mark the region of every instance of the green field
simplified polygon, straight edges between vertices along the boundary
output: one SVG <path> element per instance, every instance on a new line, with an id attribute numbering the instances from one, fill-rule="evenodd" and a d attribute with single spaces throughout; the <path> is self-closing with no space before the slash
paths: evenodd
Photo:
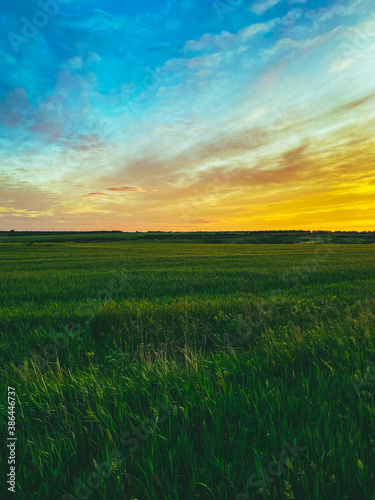
<path id="1" fill-rule="evenodd" d="M 8 238 L 0 244 L 1 279 L 0 284 L 0 366 L 3 383 L 1 434 L 7 436 L 7 385 L 16 389 L 16 494 L 5 492 L 2 498 L 37 499 L 100 499 L 104 500 L 193 499 L 375 499 L 375 246 L 329 244 L 289 245 L 128 242 L 78 243 L 11 243 Z M 6 439 L 1 440 L 2 479 L 8 472 Z"/>
<path id="2" fill-rule="evenodd" d="M 278 244 L 311 243 L 321 243 L 328 240 L 332 243 L 341 244 L 375 244 L 375 231 L 352 232 L 336 231 L 337 232 L 323 231 L 286 230 L 284 231 L 244 231 L 192 232 L 164 232 L 160 231 L 154 232 L 133 232 L 111 231 L 83 232 L 56 232 L 0 231 L 0 242 L 9 243 L 23 243 L 31 245 L 37 243 L 59 243 L 72 242 L 76 243 L 121 242 L 125 243 L 142 241 L 165 242 L 215 243 L 254 244 Z"/>

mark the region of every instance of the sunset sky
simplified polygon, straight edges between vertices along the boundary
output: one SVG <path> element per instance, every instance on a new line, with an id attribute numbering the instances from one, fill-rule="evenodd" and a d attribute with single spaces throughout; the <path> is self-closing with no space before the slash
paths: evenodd
<path id="1" fill-rule="evenodd" d="M 171 231 L 295 229 L 375 230 L 375 0 L 221 0 L 136 0 L 88 0 L 4 0 L 0 15 L 0 95 L 0 230 L 162 230 Z"/>

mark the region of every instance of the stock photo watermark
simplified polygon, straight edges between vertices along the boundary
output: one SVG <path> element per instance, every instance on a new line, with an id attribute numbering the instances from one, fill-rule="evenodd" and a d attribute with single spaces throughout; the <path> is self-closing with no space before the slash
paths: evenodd
<path id="1" fill-rule="evenodd" d="M 71 2 L 69 0 L 41 0 L 37 3 L 41 10 L 37 10 L 30 18 L 23 16 L 20 20 L 22 24 L 18 33 L 9 32 L 7 36 L 14 52 L 18 54 L 23 46 L 27 45 L 30 41 L 36 37 L 41 29 L 45 28 L 49 21 L 59 13 L 61 5 L 65 5 Z"/>
<path id="2" fill-rule="evenodd" d="M 83 137 L 79 145 L 69 144 L 64 153 L 64 169 L 71 170 L 77 167 L 84 160 L 91 161 L 97 157 L 97 150 L 99 138 L 112 137 L 118 132 L 117 124 L 118 120 L 115 117 L 111 118 L 104 118 L 99 120 L 91 134 Z M 136 91 L 137 97 L 133 96 L 129 97 L 126 102 L 121 105 L 122 111 L 129 116 L 137 109 L 137 105 L 143 102 L 147 97 L 148 93 L 158 88 L 164 82 L 163 73 L 150 67 L 141 68 L 144 75 L 137 86 Z M 113 154 L 106 150 L 106 155 Z M 61 172 L 61 165 L 57 168 Z M 107 163 L 110 159 L 106 157 Z"/>
<path id="3" fill-rule="evenodd" d="M 275 107 L 265 116 L 267 123 L 260 123 L 244 133 L 244 137 L 241 142 L 241 148 L 242 152 L 251 154 L 251 162 L 255 165 L 260 163 L 263 157 L 261 151 L 262 148 L 276 139 L 278 134 L 281 134 L 284 130 L 292 125 L 292 117 L 301 113 L 301 106 L 298 104 L 292 106 L 284 104 Z M 187 203 L 180 203 L 179 210 L 181 217 L 186 223 L 190 223 L 198 218 L 207 204 L 215 201 L 215 196 L 219 191 L 231 187 L 231 181 L 234 181 L 237 172 L 235 168 L 218 173 L 210 181 L 203 185 L 203 187 L 194 189 L 194 198 Z M 293 134 L 297 140 L 297 134 Z"/>
<path id="4" fill-rule="evenodd" d="M 361 394 L 361 389 L 370 385 L 375 381 L 375 365 L 371 361 L 366 358 L 365 361 L 366 367 L 364 370 L 363 376 L 358 376 L 357 374 L 353 374 L 350 379 L 359 397 Z"/>
<path id="5" fill-rule="evenodd" d="M 104 480 L 109 478 L 113 473 L 117 469 L 123 464 L 125 464 L 126 458 L 125 452 L 116 449 L 109 455 L 109 460 L 101 462 L 99 465 L 93 461 L 95 471 L 89 474 L 84 482 L 80 479 L 76 479 L 73 495 L 65 493 L 61 496 L 61 500 L 82 500 L 90 498 L 94 491 L 100 487 Z M 155 415 L 154 418 L 147 418 L 143 420 L 139 426 L 130 428 L 131 430 L 123 433 L 120 438 L 120 443 L 125 447 L 129 447 L 129 454 L 135 453 L 141 443 L 147 441 L 150 435 L 156 432 L 157 427 L 159 423 L 164 423 L 171 415 L 175 414 L 176 406 L 167 401 L 163 402 L 157 398 L 156 403 L 158 408 L 154 410 Z M 162 415 L 160 418 L 159 411 Z"/>
<path id="6" fill-rule="evenodd" d="M 65 331 L 58 333 L 54 333 L 50 335 L 51 343 L 46 344 L 40 351 L 33 350 L 31 353 L 32 368 L 26 360 L 15 369 L 21 376 L 24 382 L 28 383 L 32 377 L 36 377 L 47 367 L 49 362 L 58 360 L 58 352 L 67 349 L 71 340 L 72 339 L 82 333 L 82 326 L 74 322 L 69 322 L 65 327 Z M 129 281 L 134 280 L 133 276 L 126 274 L 123 269 L 122 273 L 115 271 L 111 271 L 114 277 L 109 283 L 107 289 L 103 289 L 99 291 L 96 298 L 93 298 L 81 303 L 77 308 L 76 313 L 84 320 L 86 325 L 93 321 L 101 306 L 105 304 L 107 300 L 112 300 L 113 296 L 123 291 L 129 287 Z"/>
<path id="7" fill-rule="evenodd" d="M 8 408 L 8 419 L 7 428 L 8 432 L 7 441 L 7 449 L 8 453 L 7 458 L 7 463 L 9 467 L 9 471 L 7 474 L 7 481 L 8 491 L 15 493 L 16 483 L 16 443 L 17 439 L 16 434 L 16 392 L 15 388 L 8 386 L 7 398 Z"/>
<path id="8" fill-rule="evenodd" d="M 255 493 L 259 495 L 265 492 L 268 485 L 274 482 L 276 478 L 284 472 L 285 468 L 289 468 L 295 460 L 299 457 L 302 452 L 306 450 L 306 447 L 297 446 L 295 438 L 292 445 L 285 441 L 284 440 L 282 452 L 281 450 L 278 460 L 274 460 L 269 463 L 267 468 L 257 470 L 257 473 L 252 474 L 247 480 L 246 484 L 248 488 L 257 488 Z M 250 500 L 251 496 L 244 492 L 237 495 L 235 500 Z"/>
<path id="9" fill-rule="evenodd" d="M 277 302 L 285 295 L 285 291 L 280 289 L 271 291 L 271 299 L 266 299 L 261 301 L 256 299 L 253 304 L 254 306 L 252 314 L 247 314 L 245 318 L 241 316 L 237 318 L 237 329 L 236 334 L 224 333 L 224 341 L 228 346 L 233 347 L 241 345 L 249 338 L 252 333 L 252 329 L 259 327 L 266 324 L 268 318 L 274 314 Z M 318 264 L 326 260 L 330 254 L 334 251 L 334 247 L 338 248 L 341 245 L 335 245 L 331 242 L 332 238 L 329 235 L 327 243 L 319 243 L 319 245 L 314 251 L 314 256 L 305 258 L 301 265 L 285 271 L 282 276 L 284 284 L 293 285 L 290 290 L 297 291 L 310 274 L 316 271 Z"/>
<path id="10" fill-rule="evenodd" d="M 362 24 L 357 27 L 348 29 L 348 30 L 345 34 L 345 41 L 340 44 L 339 48 L 341 55 L 344 59 L 344 61 L 350 58 L 354 58 L 363 54 L 363 53 L 371 44 L 375 38 L 375 19 L 372 19 Z"/>

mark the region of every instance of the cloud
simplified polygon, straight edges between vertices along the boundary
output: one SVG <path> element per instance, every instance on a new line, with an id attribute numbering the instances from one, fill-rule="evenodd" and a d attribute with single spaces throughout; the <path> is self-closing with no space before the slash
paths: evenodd
<path id="1" fill-rule="evenodd" d="M 26 90 L 23 88 L 16 88 L 6 94 L 4 99 L 0 106 L 0 116 L 2 120 L 4 126 L 10 128 L 17 128 L 24 123 L 30 113 L 30 106 L 28 96 Z"/>
<path id="2" fill-rule="evenodd" d="M 125 186 L 127 187 L 116 187 L 108 188 L 106 189 L 110 191 L 121 192 L 127 192 L 131 191 L 144 192 L 144 189 L 136 187 L 131 187 Z"/>
<path id="3" fill-rule="evenodd" d="M 198 219 L 194 219 L 196 220 L 192 220 L 186 221 L 190 224 L 204 224 L 215 223 L 220 222 L 220 219 L 214 220 Z"/>
<path id="4" fill-rule="evenodd" d="M 345 5 L 340 5 L 339 1 L 328 7 L 319 8 L 312 12 L 310 15 L 315 18 L 315 23 L 320 23 L 331 19 L 335 17 L 342 16 L 350 16 L 359 12 L 364 11 L 370 11 L 373 4 L 373 0 L 351 0 Z"/>
<path id="5" fill-rule="evenodd" d="M 354 57 L 352 58 L 347 58 L 340 60 L 334 62 L 330 69 L 330 71 L 332 74 L 340 72 L 353 66 L 358 58 Z"/>
<path id="6" fill-rule="evenodd" d="M 348 112 L 354 110 L 355 110 L 359 107 L 360 107 L 369 102 L 373 101 L 375 97 L 375 93 L 371 93 L 371 94 L 363 96 L 357 99 L 347 102 L 346 103 L 341 105 L 336 108 L 335 109 L 336 112 Z"/>
<path id="7" fill-rule="evenodd" d="M 336 27 L 326 33 L 319 34 L 312 39 L 296 40 L 289 38 L 285 38 L 281 39 L 271 48 L 263 51 L 263 56 L 267 59 L 274 56 L 286 51 L 293 54 L 292 49 L 295 49 L 301 53 L 305 55 L 311 50 L 322 45 L 340 32 L 340 27 Z"/>
<path id="8" fill-rule="evenodd" d="M 93 193 L 89 193 L 85 195 L 83 195 L 83 197 L 87 197 L 100 196 L 107 196 L 108 194 L 109 193 L 94 192 Z"/>
<path id="9" fill-rule="evenodd" d="M 40 215 L 48 216 L 52 214 L 54 210 L 58 207 L 63 197 L 57 192 L 53 192 L 45 186 L 39 186 L 21 179 L 16 174 L 10 175 L 0 173 L 0 205 L 4 208 L 3 215 L 5 210 L 8 215 L 24 215 L 28 217 Z"/>
<path id="10" fill-rule="evenodd" d="M 242 29 L 238 33 L 234 34 L 224 31 L 219 35 L 209 34 L 204 34 L 199 40 L 191 40 L 187 42 L 184 47 L 184 51 L 201 51 L 209 48 L 213 50 L 213 48 L 222 50 L 239 43 L 242 43 L 260 33 L 267 33 L 272 29 L 276 22 L 276 20 L 271 20 L 265 23 L 261 23 L 253 24 Z"/>
<path id="11" fill-rule="evenodd" d="M 269 10 L 279 4 L 284 2 L 286 0 L 264 0 L 262 1 L 257 1 L 252 4 L 250 8 L 251 11 L 258 15 L 262 15 Z M 302 4 L 306 3 L 307 0 L 288 0 L 288 4 Z"/>
<path id="12" fill-rule="evenodd" d="M 285 0 L 266 0 L 262 1 L 254 2 L 251 6 L 251 11 L 258 15 L 261 15 L 278 4 L 284 1 Z"/>

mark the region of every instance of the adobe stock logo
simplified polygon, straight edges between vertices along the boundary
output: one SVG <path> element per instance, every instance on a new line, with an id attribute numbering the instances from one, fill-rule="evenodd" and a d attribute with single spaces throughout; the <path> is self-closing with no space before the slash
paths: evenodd
<path id="1" fill-rule="evenodd" d="M 285 440 L 283 444 L 283 449 L 280 453 L 278 462 L 277 460 L 270 462 L 267 469 L 258 469 L 256 474 L 252 474 L 247 481 L 248 490 L 251 488 L 260 488 L 256 490 L 256 494 L 260 495 L 266 492 L 267 485 L 275 481 L 276 477 L 280 476 L 283 473 L 285 465 L 288 469 L 294 460 L 299 457 L 300 453 L 306 450 L 306 447 L 297 446 L 295 438 L 292 445 Z M 236 500 L 250 500 L 250 497 L 247 493 L 243 492 L 236 496 Z M 285 452 L 289 451 L 289 455 Z M 253 480 L 258 479 L 258 482 Z M 251 497 L 254 498 L 253 493 Z"/>
<path id="2" fill-rule="evenodd" d="M 21 35 L 11 32 L 7 34 L 8 39 L 15 53 L 18 54 L 21 47 L 28 44 L 30 40 L 36 37 L 40 29 L 44 28 L 49 23 L 50 19 L 56 16 L 60 9 L 60 5 L 68 4 L 70 0 L 41 0 L 37 3 L 41 8 L 41 10 L 36 11 L 30 19 L 25 16 L 21 18 L 23 24 L 21 30 Z"/>

